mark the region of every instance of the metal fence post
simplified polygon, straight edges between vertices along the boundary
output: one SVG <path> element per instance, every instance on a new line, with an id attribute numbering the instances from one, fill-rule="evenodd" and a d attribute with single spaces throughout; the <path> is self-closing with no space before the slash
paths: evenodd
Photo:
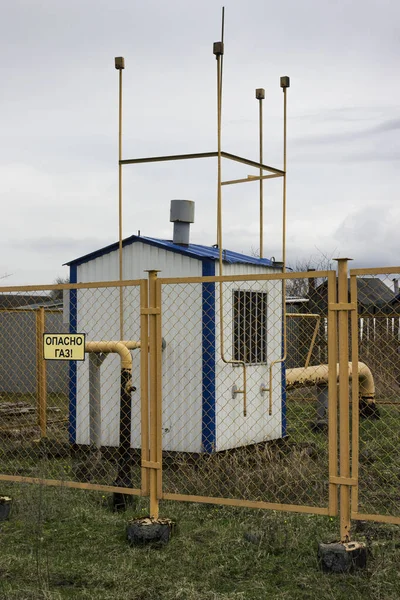
<path id="1" fill-rule="evenodd" d="M 37 383 L 37 406 L 38 422 L 40 429 L 40 437 L 43 438 L 47 436 L 47 390 L 46 367 L 46 363 L 44 359 L 43 342 L 45 330 L 45 312 L 44 307 L 41 307 L 36 310 L 36 361 Z"/>
<path id="2" fill-rule="evenodd" d="M 160 446 L 160 437 L 159 428 L 161 427 L 160 418 L 159 396 L 160 382 L 160 361 L 158 356 L 161 351 L 160 318 L 161 307 L 157 304 L 160 294 L 157 284 L 157 270 L 150 270 L 148 275 L 149 285 L 149 340 L 150 362 L 150 439 L 150 459 L 147 465 L 150 469 L 150 517 L 158 520 L 159 510 L 159 495 L 158 486 L 160 482 L 160 476 L 157 471 L 161 471 L 161 459 L 159 450 Z"/>
<path id="3" fill-rule="evenodd" d="M 141 314 L 140 337 L 141 342 L 140 355 L 141 385 L 141 453 L 142 468 L 141 471 L 141 492 L 142 496 L 149 496 L 149 469 L 143 465 L 143 461 L 150 461 L 149 450 L 149 336 L 148 293 L 148 280 L 143 280 L 140 289 L 140 310 Z"/>
<path id="4" fill-rule="evenodd" d="M 329 471 L 330 479 L 338 476 L 338 435 L 337 420 L 338 416 L 337 393 L 337 326 L 336 311 L 329 310 L 329 306 L 337 301 L 336 278 L 336 273 L 332 270 L 328 276 L 328 315 L 327 319 L 328 339 L 328 436 L 329 458 Z M 329 513 L 332 515 L 338 515 L 338 507 L 337 484 L 329 483 Z"/>
<path id="5" fill-rule="evenodd" d="M 339 368 L 339 454 L 340 476 L 341 481 L 340 486 L 340 538 L 343 543 L 350 541 L 351 512 L 350 507 L 350 492 L 349 485 L 351 485 L 350 476 L 350 423 L 349 400 L 349 339 L 348 312 L 350 308 L 348 301 L 348 258 L 336 259 L 338 263 L 338 308 Z"/>
<path id="6" fill-rule="evenodd" d="M 156 353 L 157 375 L 156 391 L 157 413 L 157 442 L 156 459 L 158 464 L 157 477 L 157 498 L 162 499 L 162 348 L 163 344 L 162 335 L 162 327 L 161 322 L 162 318 L 161 303 L 161 283 L 156 279 L 156 287 L 155 291 L 156 295 L 156 306 L 158 310 L 155 316 L 156 326 Z"/>
<path id="7" fill-rule="evenodd" d="M 352 446 L 351 468 L 352 476 L 356 483 L 351 489 L 351 513 L 358 512 L 358 489 L 359 467 L 359 377 L 353 375 L 352 380 L 352 428 L 351 432 Z M 351 352 L 352 370 L 353 374 L 357 373 L 359 358 L 358 314 L 358 304 L 357 277 L 350 272 L 350 300 L 357 308 L 357 310 L 352 311 L 351 316 Z"/>

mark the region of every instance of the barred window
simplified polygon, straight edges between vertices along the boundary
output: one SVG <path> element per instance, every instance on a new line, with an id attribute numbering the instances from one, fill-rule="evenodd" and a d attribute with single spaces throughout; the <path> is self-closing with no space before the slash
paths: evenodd
<path id="1" fill-rule="evenodd" d="M 267 362 L 267 293 L 250 291 L 233 291 L 233 361 L 242 361 L 248 364 L 257 364 Z"/>

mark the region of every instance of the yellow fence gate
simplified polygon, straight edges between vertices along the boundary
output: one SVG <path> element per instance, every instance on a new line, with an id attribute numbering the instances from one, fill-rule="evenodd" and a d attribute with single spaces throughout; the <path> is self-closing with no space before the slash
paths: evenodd
<path id="1" fill-rule="evenodd" d="M 350 269 L 349 290 L 350 300 L 353 309 L 351 315 L 351 353 L 353 365 L 363 363 L 367 364 L 373 374 L 375 406 L 357 408 L 356 404 L 360 396 L 361 380 L 353 379 L 352 386 L 353 407 L 352 416 L 352 474 L 353 480 L 351 517 L 355 519 L 370 520 L 400 524 L 400 338 L 399 334 L 400 316 L 400 299 L 398 283 L 400 275 L 400 267 L 388 267 L 384 268 L 360 269 Z"/>
<path id="2" fill-rule="evenodd" d="M 166 278 L 153 270 L 140 280 L 0 288 L 0 480 L 65 486 L 113 493 L 116 508 L 130 495 L 150 497 L 150 516 L 158 518 L 160 500 L 178 500 L 340 516 L 340 538 L 349 541 L 351 519 L 372 519 L 399 524 L 400 343 L 399 338 L 400 299 L 397 284 L 399 268 L 348 271 L 347 259 L 338 259 L 338 274 L 332 270 L 301 273 L 264 272 L 218 276 L 211 272 L 200 277 Z"/>

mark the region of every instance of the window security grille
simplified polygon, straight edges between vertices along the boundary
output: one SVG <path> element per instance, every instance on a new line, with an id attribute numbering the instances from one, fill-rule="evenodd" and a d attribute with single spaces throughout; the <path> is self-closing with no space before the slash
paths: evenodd
<path id="1" fill-rule="evenodd" d="M 250 291 L 233 291 L 233 361 L 242 361 L 248 364 L 258 364 L 267 362 L 267 293 Z"/>

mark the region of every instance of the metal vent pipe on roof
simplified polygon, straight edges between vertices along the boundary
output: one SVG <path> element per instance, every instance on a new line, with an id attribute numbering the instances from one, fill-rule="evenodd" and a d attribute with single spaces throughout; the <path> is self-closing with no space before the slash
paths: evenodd
<path id="1" fill-rule="evenodd" d="M 195 202 L 188 200 L 179 200 L 171 200 L 170 211 L 170 222 L 174 222 L 173 239 L 173 243 L 181 245 L 189 245 L 190 241 L 190 223 L 194 223 L 194 214 Z"/>

